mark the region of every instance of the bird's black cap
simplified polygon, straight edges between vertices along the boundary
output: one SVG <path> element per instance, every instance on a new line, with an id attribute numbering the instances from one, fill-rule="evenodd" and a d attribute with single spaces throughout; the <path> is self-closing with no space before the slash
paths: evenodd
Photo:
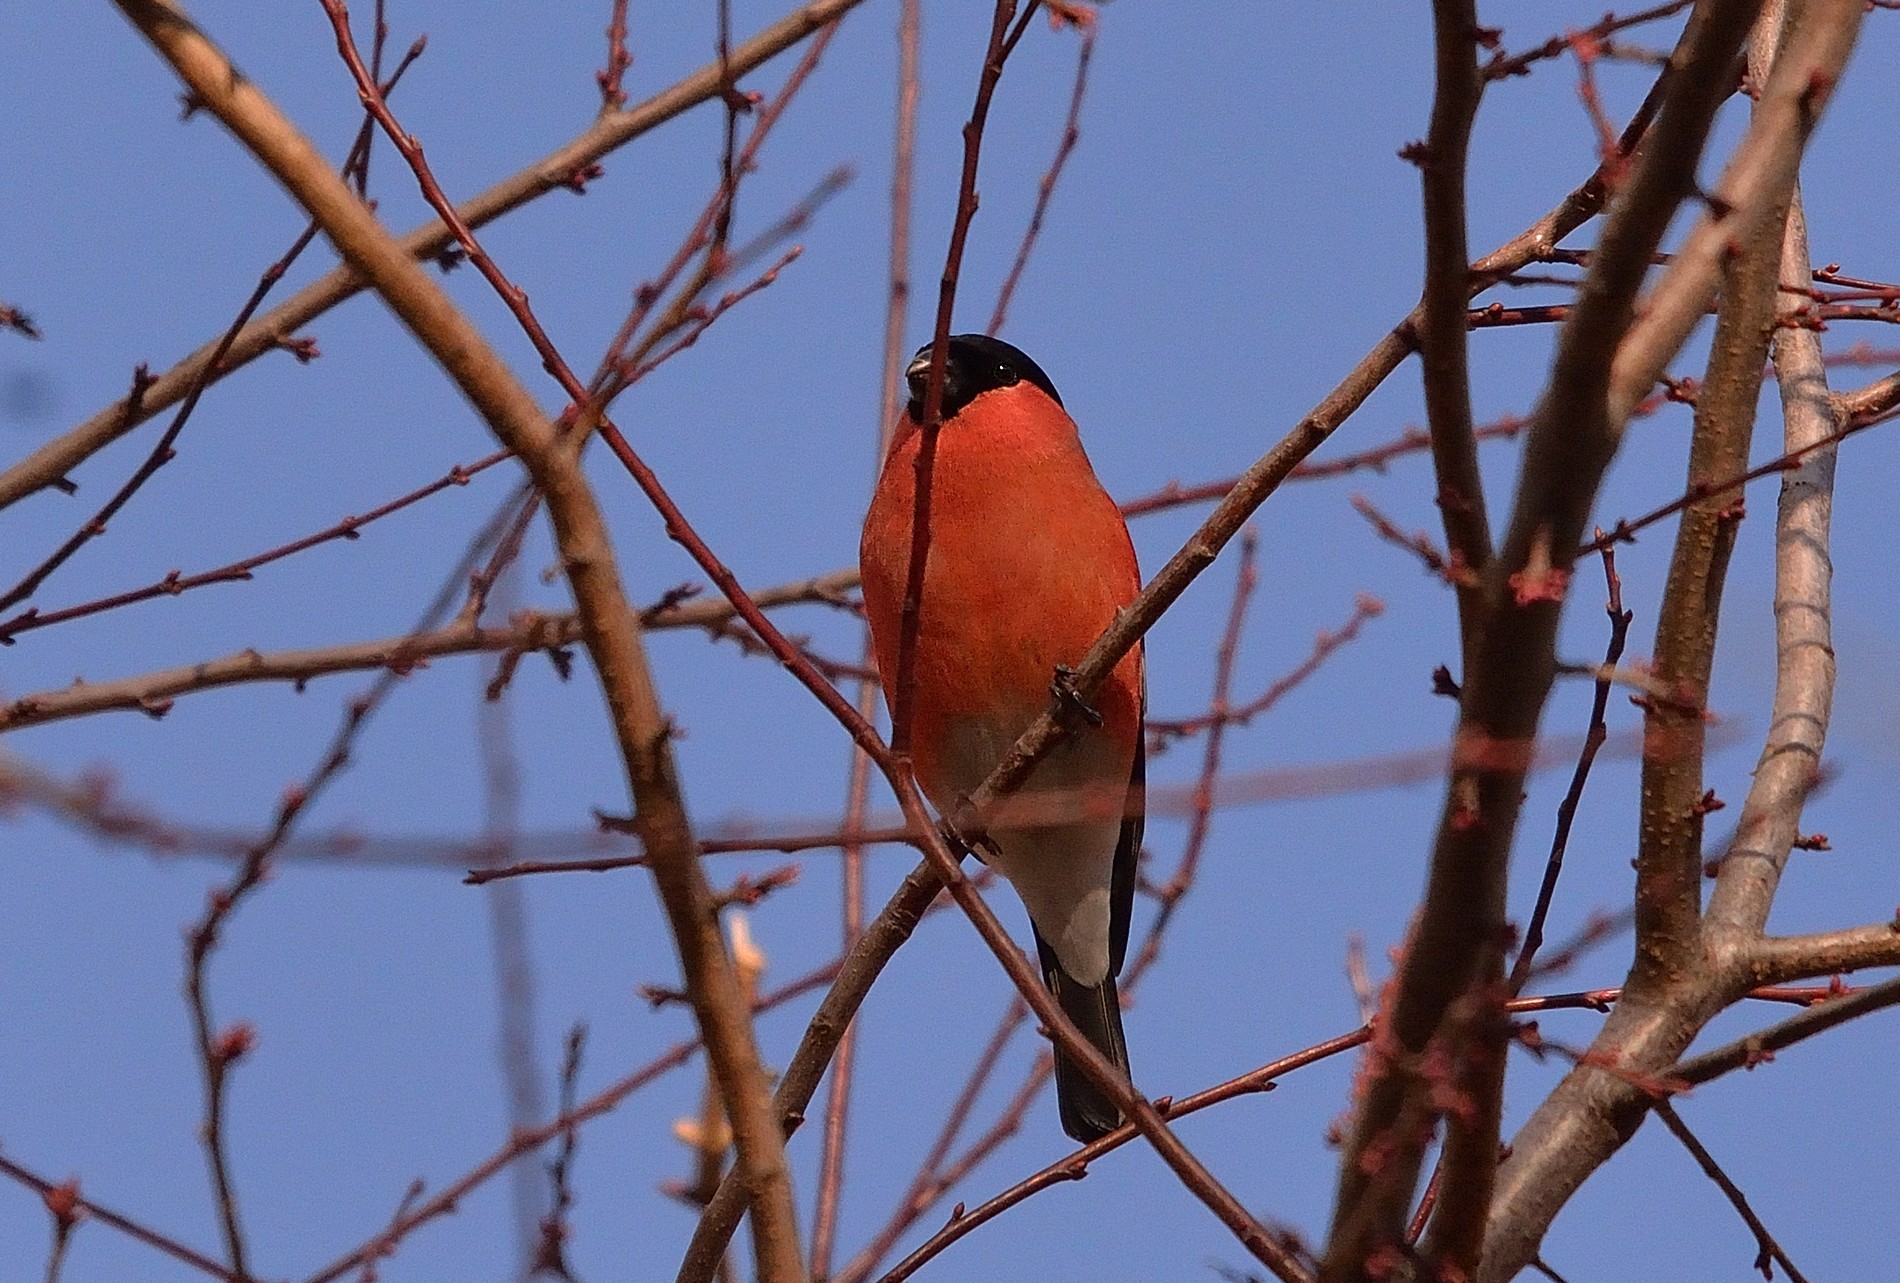
<path id="1" fill-rule="evenodd" d="M 941 405 L 943 420 L 950 420 L 981 393 L 1027 381 L 1041 389 L 1060 406 L 1062 401 L 1049 377 L 1030 357 L 1009 343 L 987 335 L 967 334 L 949 337 Z M 908 413 L 913 421 L 922 423 L 932 345 L 927 344 L 918 350 L 905 372 L 910 394 Z"/>

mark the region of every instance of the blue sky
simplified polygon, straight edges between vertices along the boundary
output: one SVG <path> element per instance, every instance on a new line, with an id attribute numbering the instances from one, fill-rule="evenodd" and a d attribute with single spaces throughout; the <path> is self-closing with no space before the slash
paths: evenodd
<path id="1" fill-rule="evenodd" d="M 1121 4 L 1106 8 L 1078 146 L 1004 332 L 1050 372 L 1116 496 L 1235 474 L 1282 435 L 1413 302 L 1419 279 L 1417 174 L 1395 154 L 1426 128 L 1430 25 L 1420 5 Z M 413 1176 L 439 1188 L 505 1137 L 487 896 L 441 868 L 338 868 L 286 861 L 239 914 L 211 972 L 218 1019 L 254 1022 L 259 1046 L 235 1071 L 230 1129 L 254 1260 L 263 1277 L 301 1277 L 378 1230 Z M 0 334 L 0 463 L 9 463 L 121 394 L 138 362 L 162 369 L 217 332 L 303 224 L 287 198 L 210 118 L 178 123 L 174 77 L 109 6 L 57 3 L 0 10 L 0 300 L 31 312 L 45 340 Z M 766 226 L 841 162 L 858 175 L 802 235 L 803 258 L 621 402 L 618 419 L 710 543 L 751 586 L 849 565 L 875 464 L 897 9 L 874 0 L 854 12 L 743 187 L 739 234 Z M 10 893 L 0 899 L 0 1152 L 207 1251 L 219 1241 L 202 1160 L 180 941 L 220 867 L 102 847 L 27 809 L 0 828 Z M 1187 1094 L 1356 1024 L 1342 962 L 1356 932 L 1380 975 L 1415 903 L 1439 791 L 1430 785 L 1223 810 L 1163 960 L 1126 1019 L 1137 1080 L 1150 1094 Z M 48 609 L 236 558 L 358 513 L 493 449 L 483 426 L 379 303 L 360 297 L 312 324 L 321 359 L 268 358 L 217 385 L 183 434 L 179 457 L 35 599 Z M 1289 668 L 1368 591 L 1387 609 L 1309 685 L 1227 744 L 1229 772 L 1308 766 L 1441 745 L 1451 716 L 1428 676 L 1457 651 L 1450 597 L 1349 509 L 1364 492 L 1407 528 L 1437 528 L 1427 462 L 1414 456 L 1382 472 L 1284 489 L 1257 518 L 1264 564 L 1235 679 L 1246 695 Z M 499 468 L 364 532 L 230 584 L 30 633 L 0 654 L 0 695 L 19 694 L 224 655 L 401 633 L 514 478 Z M 1697 1092 L 1680 1107 L 1803 1268 L 1817 1277 L 1869 1275 L 1889 1252 L 1878 1216 L 1894 1144 L 1892 1019 L 1877 1016 Z M 1879 919 L 1892 912 L 1896 694 L 1890 436 L 1872 432 L 1843 450 L 1836 515 L 1839 778 L 1808 810 L 1834 851 L 1798 857 L 1771 925 L 1784 933 Z M 607 7 L 397 2 L 392 46 L 430 36 L 393 103 L 452 195 L 471 195 L 547 152 L 593 118 Z M 56 772 L 107 771 L 125 796 L 173 820 L 255 831 L 317 759 L 362 676 L 191 695 L 159 721 L 120 712 L 12 733 L 3 748 Z M 586 368 L 716 185 L 721 115 L 703 107 L 613 155 L 583 197 L 555 192 L 482 233 L 574 364 Z M 920 929 L 866 1004 L 840 1247 L 846 1256 L 883 1222 L 1010 992 L 969 927 L 946 913 Z M 701 824 L 835 815 L 848 756 L 844 735 L 780 670 L 693 634 L 651 640 L 692 809 Z M 641 872 L 527 882 L 539 1058 L 550 1079 L 570 1023 L 590 1025 L 584 1094 L 684 1036 L 684 1013 L 650 1010 L 635 988 L 677 978 L 669 939 Z M 1112 1280 L 1193 1277 L 1245 1254 L 1148 1153 L 1132 1146 L 970 1236 L 931 1275 Z M 486 663 L 441 660 L 405 681 L 307 827 L 390 837 L 474 834 L 485 811 L 475 724 Z M 1672 1139 L 1650 1126 L 1573 1201 L 1544 1250 L 1566 1278 L 1744 1278 L 1754 1251 L 1745 1230 Z M 571 1260 L 585 1280 L 665 1276 L 693 1222 L 654 1188 L 688 1170 L 669 1125 L 697 1107 L 697 1068 L 662 1080 L 581 1133 Z M 1181 1124 L 1181 1135 L 1258 1214 L 1322 1236 L 1334 1172 L 1324 1130 L 1345 1108 L 1352 1061 L 1342 1057 Z M 1880 70 L 1900 55 L 1900 20 L 1876 11 L 1805 171 L 1815 257 L 1874 280 L 1900 276 L 1890 214 L 1900 193 Z M 995 105 L 956 328 L 983 326 L 1053 150 L 1071 88 L 1077 37 L 1036 22 L 1009 66 Z M 1567 59 L 1489 89 L 1473 144 L 1471 242 L 1479 252 L 1516 233 L 1590 172 L 1595 147 Z M 510 692 L 526 830 L 566 833 L 627 802 L 594 681 L 527 662 Z M 192 13 L 328 153 L 341 158 L 359 111 L 318 4 L 204 4 Z M 940 4 L 926 13 L 913 274 L 918 301 L 934 299 L 987 14 Z M 1755 490 L 1734 561 L 1714 701 L 1736 736 L 1709 764 L 1709 784 L 1738 804 L 1767 715 L 1772 493 Z M 1632 765 L 1607 761 L 1590 784 L 1552 927 L 1558 937 L 1627 898 L 1636 801 Z M 1235 569 L 1212 568 L 1152 635 L 1152 710 L 1178 717 L 1204 708 Z M 504 1279 L 513 1241 L 504 1180 L 408 1240 L 383 1278 Z M 152 424 L 78 469 L 79 497 L 37 494 L 0 514 L 7 583 L 67 534 L 144 457 Z M 820 852 L 751 921 L 780 982 L 836 953 L 836 857 Z M 632 597 L 645 602 L 698 575 L 621 473 L 594 461 Z M 1636 426 L 1599 509 L 1604 525 L 1678 492 L 1689 417 L 1676 407 Z M 713 6 L 633 8 L 635 100 L 709 60 Z M 1478 417 L 1529 411 L 1548 363 L 1548 330 L 1473 336 Z M 66 1279 L 182 1279 L 184 1269 L 95 1224 L 76 1236 Z M 1045 1098 L 1015 1140 L 953 1196 L 973 1204 L 1068 1151 Z M 1422 416 L 1411 365 L 1380 389 L 1320 457 L 1386 442 Z M 485 284 L 465 270 L 445 282 L 552 411 L 559 395 Z M 1669 527 L 1619 554 L 1636 656 L 1648 653 Z M 39 1271 L 47 1217 L 26 1191 L 0 1188 L 0 1274 Z M 1533 783 L 1514 872 L 1513 912 L 1528 912 L 1564 771 Z M 1601 16 L 1600 6 L 1509 3 L 1483 9 L 1515 50 Z M 410 177 L 384 145 L 371 175 L 382 216 L 407 230 L 424 212 Z M 1593 660 L 1606 634 L 1594 570 L 1572 599 L 1563 654 Z M 1135 523 L 1144 568 L 1159 567 L 1202 516 L 1190 508 Z M 1629 946 L 1619 937 L 1552 982 L 1565 990 L 1619 983 Z M 785 616 L 830 655 L 856 654 L 851 620 L 807 607 Z M 1522 1119 L 1560 1069 L 1514 1060 L 1506 1123 Z M 539 534 L 516 592 L 526 605 L 562 606 Z M 811 1001 L 760 1020 L 766 1059 L 788 1059 Z M 1620 121 L 1645 89 L 1645 68 L 1605 67 L 1606 104 Z M 1590 691 L 1561 685 L 1545 727 L 1581 731 Z M 1515 446 L 1483 450 L 1493 510 L 1509 501 Z M 1179 855 L 1185 825 L 1157 818 L 1148 843 L 1163 873 Z M 913 863 L 894 847 L 871 859 L 874 904 Z M 1786 1014 L 1755 1005 L 1717 1021 L 1709 1044 Z M 1190 782 L 1199 750 L 1185 745 L 1155 760 L 1155 779 Z M 810 1207 L 816 1127 L 793 1142 L 802 1205 Z M 1898 346 L 1880 327 L 1837 325 L 1827 344 Z M 1025 1034 L 985 1107 L 998 1108 L 1034 1051 Z M 1598 1016 L 1548 1016 L 1546 1034 L 1584 1044 Z M 750 34 L 780 11 L 740 0 L 733 24 Z M 716 883 L 784 860 L 720 857 Z M 319 243 L 282 289 L 310 280 L 334 261 Z M 792 64 L 784 55 L 745 82 L 769 94 Z M 1764 415 L 1756 455 L 1771 457 L 1779 418 Z M 1847 387 L 1894 367 L 1840 370 Z M 1639 725 L 1619 696 L 1612 729 Z M 921 301 L 906 342 L 928 338 Z"/>

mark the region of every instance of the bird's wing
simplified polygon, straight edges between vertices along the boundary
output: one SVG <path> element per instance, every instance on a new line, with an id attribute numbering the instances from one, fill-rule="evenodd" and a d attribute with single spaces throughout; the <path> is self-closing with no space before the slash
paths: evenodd
<path id="1" fill-rule="evenodd" d="M 1145 782 L 1145 725 L 1146 691 L 1144 681 L 1142 696 L 1142 715 L 1137 724 L 1137 738 L 1126 803 L 1126 812 L 1122 823 L 1113 866 L 1110 894 L 1110 976 L 1119 976 L 1124 962 L 1129 938 L 1139 859 L 1144 830 L 1146 789 Z"/>

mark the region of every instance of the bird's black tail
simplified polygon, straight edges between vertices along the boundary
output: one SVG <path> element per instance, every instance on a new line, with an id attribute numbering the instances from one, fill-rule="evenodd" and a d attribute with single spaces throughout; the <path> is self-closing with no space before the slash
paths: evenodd
<path id="1" fill-rule="evenodd" d="M 1130 1074 L 1115 977 L 1110 975 L 1094 986 L 1085 986 L 1070 978 L 1038 931 L 1036 939 L 1046 985 L 1059 1006 L 1085 1037 L 1126 1077 Z M 1062 1129 L 1077 1142 L 1087 1143 L 1120 1126 L 1123 1120 L 1119 1107 L 1057 1047 L 1054 1058 L 1057 1097 Z"/>

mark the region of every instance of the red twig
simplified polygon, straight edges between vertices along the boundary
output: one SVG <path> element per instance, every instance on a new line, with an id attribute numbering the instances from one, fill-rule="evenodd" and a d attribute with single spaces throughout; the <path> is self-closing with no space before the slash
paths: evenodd
<path id="1" fill-rule="evenodd" d="M 1338 630 L 1318 632 L 1309 656 L 1293 669 L 1271 683 L 1256 698 L 1218 713 L 1214 711 L 1183 719 L 1148 719 L 1147 729 L 1156 747 L 1174 738 L 1197 734 L 1216 725 L 1247 725 L 1254 718 L 1270 710 L 1289 694 L 1314 676 L 1321 666 L 1339 650 L 1356 640 L 1365 624 L 1383 613 L 1384 606 L 1378 599 L 1361 593 L 1355 600 L 1353 613 Z"/>
<path id="2" fill-rule="evenodd" d="M 601 109 L 603 113 L 619 110 L 628 101 L 624 86 L 625 74 L 633 64 L 627 43 L 628 27 L 627 22 L 628 0 L 613 0 L 610 21 L 605 33 L 607 41 L 607 60 L 604 68 L 595 76 L 602 100 Z"/>
<path id="3" fill-rule="evenodd" d="M 1590 32 L 1579 32 L 1571 35 L 1566 42 L 1576 58 L 1578 70 L 1578 94 L 1597 136 L 1600 161 L 1609 162 L 1622 155 L 1617 132 L 1604 110 L 1596 85 L 1594 65 L 1600 51 L 1600 36 Z M 1617 175 L 1611 174 L 1608 185 L 1613 189 L 1618 186 Z"/>
<path id="4" fill-rule="evenodd" d="M 1364 495 L 1354 494 L 1350 500 L 1351 505 L 1372 527 L 1378 537 L 1416 556 L 1429 573 L 1449 584 L 1477 582 L 1471 572 L 1438 548 L 1426 533 L 1419 531 L 1408 534 L 1402 530 Z"/>
<path id="5" fill-rule="evenodd" d="M 390 1226 L 390 1231 L 353 1250 L 308 1277 L 303 1283 L 332 1283 L 365 1261 L 379 1245 L 393 1245 L 422 1225 L 455 1212 L 468 1195 L 520 1158 L 591 1120 L 612 1111 L 636 1091 L 689 1062 L 702 1045 L 698 1038 L 683 1041 L 542 1127 L 513 1133 L 506 1143 L 479 1164 L 398 1219 Z M 758 999 L 751 1005 L 754 1015 L 763 1013 L 828 984 L 837 975 L 839 963 L 836 959 Z M 220 1276 L 237 1283 L 227 1272 Z"/>
<path id="6" fill-rule="evenodd" d="M 1515 55 L 1505 55 L 1499 51 L 1483 66 L 1483 76 L 1492 80 L 1528 74 L 1533 63 L 1558 57 L 1572 47 L 1579 37 L 1593 39 L 1600 43 L 1614 33 L 1671 16 L 1689 7 L 1693 0 L 1670 0 L 1665 3 L 1620 18 L 1613 14 L 1607 14 L 1597 23 L 1578 32 L 1554 36 L 1540 45 Z"/>
<path id="7" fill-rule="evenodd" d="M 1409 427 L 1395 440 L 1335 459 L 1297 464 L 1288 475 L 1288 481 L 1327 479 L 1360 470 L 1383 472 L 1388 464 L 1399 457 L 1429 450 L 1430 435 L 1418 427 Z M 1131 518 L 1192 503 L 1222 500 L 1241 478 L 1236 477 L 1185 487 L 1172 482 L 1151 494 L 1123 502 L 1120 506 L 1124 517 Z M 1520 435 L 1528 421 L 1512 414 L 1473 429 L 1477 440 L 1508 440 Z"/>
<path id="8" fill-rule="evenodd" d="M 501 450 L 466 465 L 456 465 L 440 478 L 358 515 L 346 516 L 329 527 L 290 542 L 210 570 L 184 576 L 174 569 L 160 580 L 137 589 L 46 612 L 33 607 L 0 622 L 0 645 L 9 644 L 22 633 L 161 597 L 169 597 L 210 585 L 251 580 L 256 570 L 327 542 L 358 539 L 363 528 L 447 489 L 467 484 L 472 478 L 511 457 L 510 451 Z"/>
<path id="9" fill-rule="evenodd" d="M 76 1181 L 55 1183 L 0 1154 L 0 1174 L 36 1192 L 56 1215 L 61 1214 L 51 1206 L 55 1199 L 66 1208 L 68 1216 L 83 1217 L 114 1229 L 210 1277 L 229 1283 L 246 1283 L 238 1274 L 206 1255 L 156 1230 L 81 1195 Z"/>
<path id="10" fill-rule="evenodd" d="M 1722 480 L 1692 486 L 1683 495 L 1635 519 L 1620 519 L 1608 533 L 1599 532 L 1592 541 L 1580 547 L 1574 555 L 1580 557 L 1620 543 L 1634 543 L 1636 533 L 1702 500 L 1744 488 L 1750 482 L 1770 476 L 1795 470 L 1811 454 L 1839 443 L 1886 420 L 1884 415 L 1860 420 L 1850 420 L 1845 426 L 1739 474 Z"/>
<path id="11" fill-rule="evenodd" d="M 1059 144 L 1051 165 L 1039 181 L 1037 201 L 1012 265 L 999 292 L 987 330 L 992 336 L 1002 330 L 1009 306 L 1043 226 L 1056 185 L 1079 139 L 1079 115 L 1086 94 L 1087 80 L 1098 28 L 1091 23 L 1084 30 L 1079 48 L 1076 74 L 1067 116 Z"/>
<path id="12" fill-rule="evenodd" d="M 963 127 L 963 160 L 956 210 L 940 285 L 923 406 L 920 443 L 915 465 L 916 475 L 912 535 L 900 621 L 899 643 L 893 682 L 890 749 L 900 761 L 908 761 L 915 680 L 916 639 L 931 534 L 932 486 L 937 442 L 942 420 L 942 397 L 949 332 L 965 246 L 978 205 L 976 183 L 983 133 L 992 98 L 1013 42 L 1006 33 L 1016 10 L 1015 0 L 996 0 L 989 39 L 971 115 Z M 1037 6 L 1033 0 L 1024 13 L 1025 23 Z"/>
<path id="13" fill-rule="evenodd" d="M 1606 714 L 1611 682 L 1605 677 L 1597 681 L 1590 721 L 1568 790 L 1558 807 L 1555 833 L 1535 905 L 1508 980 L 1508 990 L 1514 994 L 1520 991 L 1531 975 L 1562 866 L 1572 825 L 1594 760 L 1608 736 Z M 1604 669 L 1613 669 L 1623 654 L 1633 613 L 1622 608 L 1620 576 L 1616 572 L 1613 549 L 1601 549 L 1607 589 L 1606 611 L 1610 621 L 1610 638 L 1606 648 Z"/>
<path id="14" fill-rule="evenodd" d="M 725 255 L 722 226 L 729 230 L 729 211 L 735 194 L 731 186 L 750 171 L 766 139 L 818 64 L 836 30 L 835 22 L 819 31 L 772 100 L 755 108 L 752 129 L 742 149 L 729 158 L 722 153 L 722 181 L 661 273 L 635 290 L 634 304 L 609 343 L 576 418 L 586 424 L 632 383 L 630 373 L 639 367 L 653 347 L 690 319 L 695 302 L 706 287 L 733 269 L 734 261 Z M 654 310 L 697 255 L 702 262 L 642 340 L 635 341 Z M 727 96 L 729 126 L 736 116 L 735 88 Z M 783 224 L 791 231 L 803 224 L 797 212 Z M 822 187 L 806 205 L 825 194 Z"/>

